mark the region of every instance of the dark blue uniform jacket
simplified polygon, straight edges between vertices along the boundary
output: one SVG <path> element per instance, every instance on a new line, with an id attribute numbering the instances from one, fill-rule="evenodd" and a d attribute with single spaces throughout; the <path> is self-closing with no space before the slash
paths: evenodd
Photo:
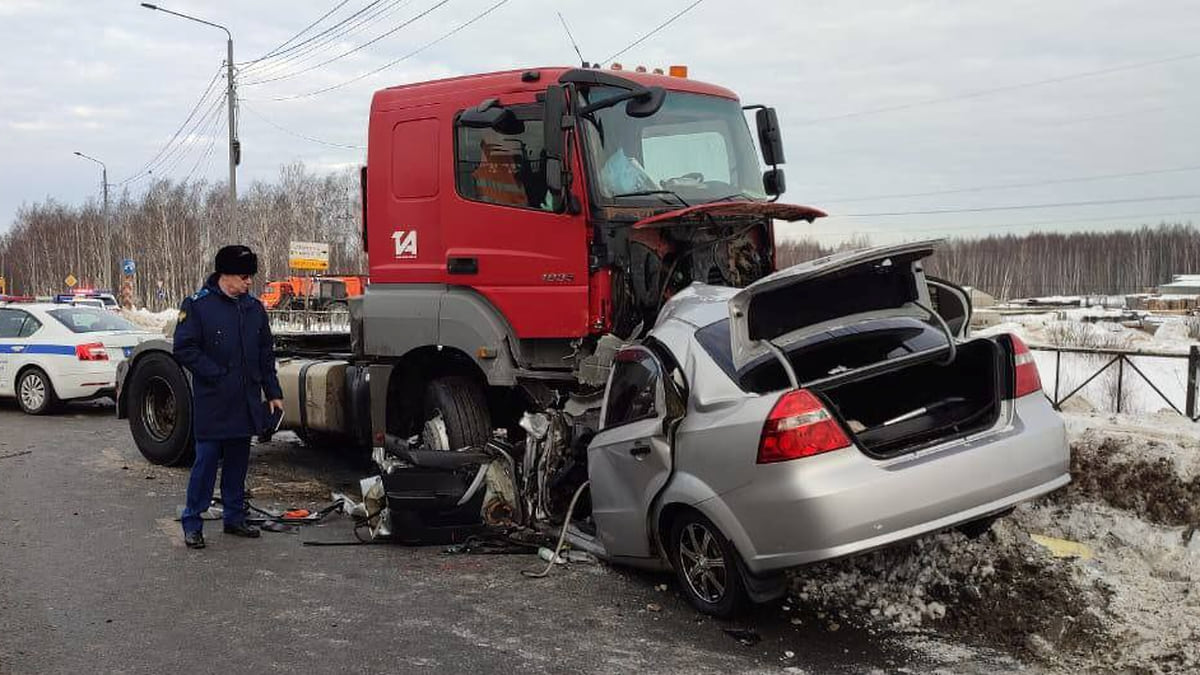
<path id="1" fill-rule="evenodd" d="M 264 399 L 283 398 L 276 371 L 272 338 L 265 309 L 258 299 L 248 294 L 235 299 L 224 294 L 217 285 L 217 274 L 212 274 L 203 289 L 183 301 L 174 335 L 174 357 L 193 374 L 193 427 L 196 440 L 216 440 L 242 438 L 258 434 L 264 430 L 266 414 Z"/>

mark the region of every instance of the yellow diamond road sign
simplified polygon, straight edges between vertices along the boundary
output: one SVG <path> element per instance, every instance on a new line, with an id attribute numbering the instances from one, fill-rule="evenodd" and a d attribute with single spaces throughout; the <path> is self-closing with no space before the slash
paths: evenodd
<path id="1" fill-rule="evenodd" d="M 73 274 L 69 274 L 64 281 L 67 287 L 73 287 L 79 282 Z"/>

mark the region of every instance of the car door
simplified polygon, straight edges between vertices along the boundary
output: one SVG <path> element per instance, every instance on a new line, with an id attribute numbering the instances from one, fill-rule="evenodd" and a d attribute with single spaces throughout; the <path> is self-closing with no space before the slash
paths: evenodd
<path id="1" fill-rule="evenodd" d="M 669 418 L 663 364 L 655 354 L 644 346 L 623 348 L 617 355 L 608 384 L 601 414 L 602 427 L 588 447 L 588 467 L 591 486 L 592 512 L 600 541 L 611 556 L 646 557 L 651 555 L 648 516 L 653 500 L 666 482 L 671 471 L 671 450 L 665 423 Z"/>
<path id="2" fill-rule="evenodd" d="M 0 395 L 10 396 L 15 394 L 15 378 L 19 370 L 29 357 L 30 338 L 41 328 L 41 323 L 26 311 L 13 308 L 0 308 Z"/>

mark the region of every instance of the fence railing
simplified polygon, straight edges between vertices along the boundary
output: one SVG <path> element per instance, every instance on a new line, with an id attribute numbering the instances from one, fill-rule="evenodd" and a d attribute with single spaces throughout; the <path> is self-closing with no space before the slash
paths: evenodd
<path id="1" fill-rule="evenodd" d="M 1115 365 L 1117 374 L 1114 395 L 1116 412 L 1121 413 L 1125 401 L 1126 365 L 1138 377 L 1148 385 L 1152 391 L 1176 412 L 1194 422 L 1200 420 L 1198 409 L 1197 385 L 1200 380 L 1200 347 L 1192 346 L 1187 354 L 1152 350 L 1076 347 L 1034 344 L 1029 346 L 1033 351 L 1051 352 L 1055 354 L 1054 382 L 1053 391 L 1045 393 L 1055 409 L 1060 410 L 1063 403 L 1073 397 Z M 1134 357 L 1146 357 L 1185 360 L 1187 375 L 1184 410 L 1180 409 L 1144 371 L 1133 361 Z M 1069 390 L 1065 395 L 1061 395 L 1062 383 L 1062 354 L 1080 354 L 1109 358 L 1081 383 Z"/>
<path id="2" fill-rule="evenodd" d="M 268 310 L 268 314 L 272 332 L 277 333 L 350 333 L 350 315 L 348 311 L 317 311 L 298 309 L 287 309 L 285 310 Z"/>

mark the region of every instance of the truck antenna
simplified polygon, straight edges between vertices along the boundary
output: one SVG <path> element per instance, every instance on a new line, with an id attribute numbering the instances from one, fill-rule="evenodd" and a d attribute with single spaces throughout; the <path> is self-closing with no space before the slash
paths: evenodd
<path id="1" fill-rule="evenodd" d="M 588 68 L 589 66 L 588 62 L 583 57 L 581 51 L 570 30 L 561 12 L 556 12 L 569 39 L 581 62 L 582 68 Z"/>

